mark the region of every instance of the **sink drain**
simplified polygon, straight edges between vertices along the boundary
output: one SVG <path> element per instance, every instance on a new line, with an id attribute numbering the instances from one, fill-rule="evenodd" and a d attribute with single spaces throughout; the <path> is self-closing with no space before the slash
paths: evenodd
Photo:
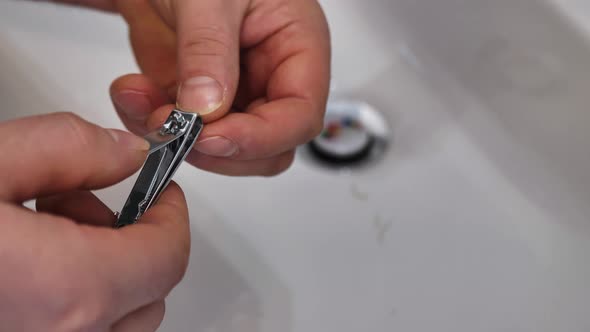
<path id="1" fill-rule="evenodd" d="M 324 128 L 321 134 L 304 147 L 305 153 L 308 159 L 325 166 L 338 167 L 356 167 L 366 165 L 378 161 L 380 157 L 384 155 L 389 141 L 389 131 L 387 123 L 380 113 L 368 104 L 363 102 L 345 101 L 337 101 L 328 103 L 328 108 L 325 118 Z"/>

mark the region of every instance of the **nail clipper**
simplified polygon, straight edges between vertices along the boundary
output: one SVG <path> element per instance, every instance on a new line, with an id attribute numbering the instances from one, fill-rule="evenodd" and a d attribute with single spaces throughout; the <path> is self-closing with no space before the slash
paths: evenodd
<path id="1" fill-rule="evenodd" d="M 150 144 L 150 148 L 148 156 L 121 212 L 116 214 L 117 218 L 114 228 L 118 228 L 137 223 L 143 214 L 153 205 L 170 182 L 174 174 L 191 150 L 203 127 L 203 121 L 198 114 L 184 112 L 175 108 L 160 129 L 149 134 L 144 137 Z"/>

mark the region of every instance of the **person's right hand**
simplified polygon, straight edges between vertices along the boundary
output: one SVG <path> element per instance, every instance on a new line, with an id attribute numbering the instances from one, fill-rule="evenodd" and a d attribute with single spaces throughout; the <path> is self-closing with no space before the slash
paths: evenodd
<path id="1" fill-rule="evenodd" d="M 147 211 L 138 224 L 117 230 L 112 228 L 115 218 L 112 212 L 87 190 L 109 186 L 129 176 L 141 166 L 147 154 L 148 144 L 142 139 L 122 131 L 102 129 L 70 114 L 53 114 L 10 121 L 0 124 L 0 204 L 0 331 L 39 331 L 52 332 L 89 331 L 155 331 L 163 319 L 165 297 L 181 279 L 187 267 L 190 244 L 187 207 L 181 189 L 172 183 L 153 208 Z M 37 212 L 24 208 L 21 203 L 37 197 Z"/>

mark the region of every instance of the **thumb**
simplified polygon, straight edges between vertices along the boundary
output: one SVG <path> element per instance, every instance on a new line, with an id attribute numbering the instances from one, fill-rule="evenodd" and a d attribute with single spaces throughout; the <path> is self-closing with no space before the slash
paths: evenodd
<path id="1" fill-rule="evenodd" d="M 200 113 L 208 122 L 219 118 L 229 111 L 236 92 L 239 79 L 239 43 L 240 29 L 245 8 L 240 8 L 240 4 L 246 1 L 211 0 L 199 1 L 181 1 L 176 2 L 175 10 L 178 52 L 179 88 L 177 100 L 178 107 L 186 111 Z"/>

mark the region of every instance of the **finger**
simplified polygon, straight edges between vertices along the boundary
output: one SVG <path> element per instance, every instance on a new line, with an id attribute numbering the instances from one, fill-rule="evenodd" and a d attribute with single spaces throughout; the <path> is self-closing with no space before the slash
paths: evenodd
<path id="1" fill-rule="evenodd" d="M 207 122 L 212 121 L 219 118 L 229 111 L 234 98 L 239 78 L 239 56 L 240 48 L 239 39 L 242 20 L 246 10 L 247 1 L 221 0 L 219 1 L 178 1 L 174 3 L 175 13 L 178 51 L 178 78 L 181 83 L 178 94 L 177 103 L 181 109 L 201 114 Z"/>
<path id="2" fill-rule="evenodd" d="M 63 194 L 37 199 L 36 206 L 37 211 L 65 217 L 80 223 L 97 226 L 112 227 L 116 220 L 114 213 L 101 201 L 92 193 L 88 191 L 74 191 Z"/>
<path id="3" fill-rule="evenodd" d="M 329 89 L 331 53 L 330 36 L 326 19 L 320 6 L 316 0 L 302 0 L 298 1 L 276 3 L 270 2 L 264 2 L 250 9 L 244 22 L 241 37 L 241 43 L 246 51 L 244 55 L 248 89 L 251 95 L 264 96 L 270 101 L 283 98 L 294 97 L 309 99 L 312 103 L 321 105 L 325 103 Z"/>
<path id="4" fill-rule="evenodd" d="M 91 330 L 87 324 L 92 321 L 92 317 L 102 316 L 104 309 L 94 309 L 99 306 L 106 307 L 101 297 L 104 290 L 94 293 L 97 288 L 94 269 L 101 264 L 88 256 L 87 243 L 81 235 L 80 228 L 65 218 L 31 211 L 5 202 L 0 202 L 0 213 L 3 221 L 0 225 L 0 263 L 2 267 L 2 281 L 12 287 L 0 287 L 1 309 L 14 314 L 14 318 L 23 317 L 32 312 L 39 313 L 34 320 L 2 320 L 2 327 L 12 331 L 82 331 Z"/>
<path id="5" fill-rule="evenodd" d="M 321 132 L 329 85 L 330 61 L 329 33 L 321 9 L 315 1 L 303 0 L 271 8 L 267 5 L 261 5 L 252 9 L 245 20 L 241 38 L 243 45 L 249 50 L 244 54 L 247 71 L 245 76 L 246 95 L 260 97 L 257 101 L 248 106 L 246 112 L 230 114 L 220 120 L 206 126 L 195 149 L 206 155 L 242 160 L 250 160 L 268 158 L 290 150 L 296 146 L 307 142 Z"/>
<path id="6" fill-rule="evenodd" d="M 293 161 L 294 157 L 294 151 L 292 150 L 269 158 L 248 160 L 239 160 L 228 158 L 211 156 L 195 150 L 187 156 L 186 161 L 200 169 L 220 174 L 232 176 L 269 176 L 276 175 L 283 172 L 289 168 Z M 153 112 L 147 122 L 147 127 L 149 131 L 161 127 L 170 112 L 172 105 L 166 105 Z M 203 128 L 205 133 L 208 127 L 220 122 L 226 121 L 229 115 L 224 118 L 208 125 Z M 199 141 L 195 146 L 208 143 L 209 138 L 201 139 L 200 137 Z"/>
<path id="7" fill-rule="evenodd" d="M 155 84 L 163 90 L 170 93 L 170 97 L 175 98 L 177 89 L 176 56 L 176 35 L 172 29 L 163 22 L 161 18 L 151 4 L 147 1 L 136 1 L 122 0 L 116 2 L 117 8 L 128 24 L 129 28 L 130 40 L 137 62 L 143 73 L 152 79 Z"/>
<path id="8" fill-rule="evenodd" d="M 112 313 L 116 317 L 122 317 L 131 310 L 164 299 L 175 285 L 180 281 L 186 270 L 190 248 L 190 234 L 186 202 L 182 191 L 175 183 L 171 183 L 154 206 L 145 213 L 139 223 L 116 231 L 101 228 L 92 233 L 88 241 L 92 246 L 93 252 L 90 257 L 95 257 L 103 263 L 96 277 L 101 281 L 104 288 L 110 290 L 110 294 L 114 296 L 111 302 L 117 304 Z"/>
<path id="9" fill-rule="evenodd" d="M 117 130 L 106 130 L 83 120 L 71 113 L 57 113 L 26 118 L 0 123 L 0 150 L 6 156 L 19 156 L 14 158 L 0 158 L 0 174 L 7 174 L 0 189 L 0 199 L 4 199 L 19 202 L 38 197 L 78 189 L 95 189 L 107 186 L 122 180 L 135 172 L 142 164 L 145 159 L 149 145 L 145 140 L 131 134 Z"/>
<path id="10" fill-rule="evenodd" d="M 10 284 L 19 285 L 26 275 L 27 287 L 18 289 L 18 298 L 36 298 L 34 306 L 39 312 L 43 312 L 56 331 L 80 331 L 95 330 L 89 324 L 99 324 L 116 322 L 137 309 L 162 300 L 181 279 L 186 269 L 190 247 L 190 238 L 187 207 L 181 189 L 172 182 L 155 206 L 148 210 L 140 224 L 117 230 L 110 228 L 89 227 L 75 224 L 66 218 L 35 212 L 0 202 L 0 214 L 5 222 L 0 224 L 0 252 L 2 252 L 3 280 Z M 11 309 L 17 312 L 26 312 L 31 309 L 32 302 L 18 300 L 12 290 L 0 288 L 0 297 L 13 304 Z M 24 248 L 22 242 L 25 238 L 27 242 Z M 32 271 L 44 271 L 37 275 Z"/>
<path id="11" fill-rule="evenodd" d="M 258 160 L 249 160 L 245 161 L 222 158 L 212 157 L 193 151 L 186 159 L 189 163 L 203 170 L 219 174 L 231 176 L 274 176 L 286 171 L 292 165 L 295 154 L 293 150 L 271 158 Z"/>
<path id="12" fill-rule="evenodd" d="M 165 301 L 160 301 L 141 308 L 133 312 L 125 317 L 114 325 L 113 325 L 110 332 L 147 332 L 156 331 L 160 325 L 165 315 Z"/>
<path id="13" fill-rule="evenodd" d="M 147 76 L 142 74 L 129 74 L 116 79 L 112 84 L 110 88 L 110 95 L 116 110 L 120 118 L 124 124 L 129 130 L 138 135 L 143 135 L 147 134 L 146 121 L 150 114 L 155 110 L 163 105 L 171 103 L 168 96 L 160 87 Z"/>
<path id="14" fill-rule="evenodd" d="M 306 143 L 318 135 L 322 129 L 324 110 L 316 109 L 307 99 L 295 98 L 285 98 L 260 105 L 252 108 L 243 113 L 232 113 L 219 120 L 205 126 L 199 140 L 193 148 L 199 152 L 213 157 L 223 157 L 238 160 L 253 160 L 270 158 L 291 150 L 300 145 Z"/>
<path id="15" fill-rule="evenodd" d="M 277 101 L 285 105 L 282 112 L 269 112 L 260 116 L 248 113 L 232 113 L 219 120 L 206 125 L 194 147 L 199 153 L 213 158 L 207 158 L 208 163 L 197 167 L 224 174 L 234 174 L 233 169 L 241 163 L 223 163 L 225 165 L 233 165 L 226 171 L 222 169 L 215 171 L 210 166 L 214 164 L 221 166 L 219 159 L 225 158 L 229 160 L 240 161 L 252 161 L 272 158 L 292 150 L 299 144 L 306 142 L 309 137 L 314 138 L 321 129 L 321 121 L 319 128 L 309 127 L 310 123 L 317 122 L 300 115 L 299 108 L 288 108 L 297 102 L 285 101 Z M 165 105 L 152 113 L 145 124 L 149 131 L 161 127 L 171 111 L 172 105 Z M 257 172 L 250 174 L 254 169 L 263 170 L 267 167 L 247 167 L 250 175 L 262 175 Z M 281 124 L 282 118 L 298 118 L 288 125 Z M 275 103 L 265 105 L 267 107 L 275 107 Z M 314 113 L 308 112 L 306 116 L 311 117 Z M 214 163 L 209 163 L 213 160 L 218 160 Z"/>
<path id="16" fill-rule="evenodd" d="M 197 159 L 207 160 L 206 164 L 196 165 L 200 168 L 223 174 L 233 175 L 239 165 L 249 165 L 247 175 L 263 175 L 269 173 L 264 170 L 273 169 L 274 162 L 246 163 L 219 162 L 223 158 L 234 161 L 252 161 L 268 159 L 290 152 L 298 145 L 306 142 L 319 134 L 322 128 L 322 121 L 315 118 L 316 114 L 312 112 L 301 112 L 299 108 L 306 107 L 306 101 L 288 99 L 262 105 L 258 107 L 258 103 L 254 103 L 255 110 L 244 113 L 232 113 L 219 120 L 206 125 L 194 147 L 199 154 L 211 157 L 204 159 L 202 155 Z M 171 111 L 172 105 L 165 105 L 152 113 L 146 123 L 147 130 L 154 130 L 162 126 Z M 213 165 L 228 165 L 227 171 L 224 167 L 216 171 L 211 166 Z M 272 112 L 276 108 L 281 108 L 283 112 Z M 193 157 L 188 160 L 194 162 Z M 252 172 L 258 168 L 259 172 Z M 287 125 L 284 121 L 290 121 Z"/>
<path id="17" fill-rule="evenodd" d="M 289 6 L 282 6 L 274 11 L 262 5 L 251 10 L 247 16 L 241 38 L 244 46 L 252 49 L 247 52 L 246 59 L 247 74 L 246 83 L 250 90 L 249 94 L 262 97 L 248 107 L 245 113 L 231 113 L 220 120 L 210 123 L 205 127 L 194 149 L 212 157 L 246 160 L 266 159 L 289 151 L 298 145 L 306 143 L 321 132 L 329 85 L 330 59 L 329 33 L 321 10 L 315 1 L 292 2 Z M 148 127 L 163 117 L 158 114 L 148 120 Z M 272 15 L 276 12 L 282 15 Z"/>

